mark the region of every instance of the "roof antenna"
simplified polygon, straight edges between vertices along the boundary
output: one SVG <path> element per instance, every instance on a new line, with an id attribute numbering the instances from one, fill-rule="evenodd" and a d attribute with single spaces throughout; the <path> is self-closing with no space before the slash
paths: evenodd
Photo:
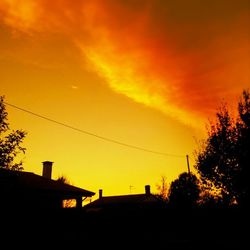
<path id="1" fill-rule="evenodd" d="M 129 187 L 130 193 L 130 195 L 133 187 L 132 185 L 131 185 Z"/>

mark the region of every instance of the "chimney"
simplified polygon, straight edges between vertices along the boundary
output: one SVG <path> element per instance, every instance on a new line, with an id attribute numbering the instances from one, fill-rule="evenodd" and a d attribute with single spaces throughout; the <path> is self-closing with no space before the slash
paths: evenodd
<path id="1" fill-rule="evenodd" d="M 103 198 L 102 197 L 103 191 L 101 188 L 99 191 L 99 199 Z"/>
<path id="2" fill-rule="evenodd" d="M 46 178 L 51 179 L 52 169 L 53 162 L 49 161 L 45 161 L 41 163 L 43 163 L 43 171 L 42 176 Z"/>
<path id="3" fill-rule="evenodd" d="M 150 185 L 145 185 L 145 192 L 146 196 L 149 196 L 151 194 L 150 189 Z"/>

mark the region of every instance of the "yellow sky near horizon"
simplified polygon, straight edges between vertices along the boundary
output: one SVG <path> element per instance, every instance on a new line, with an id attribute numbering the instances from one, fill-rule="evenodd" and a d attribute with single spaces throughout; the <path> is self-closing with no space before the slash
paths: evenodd
<path id="1" fill-rule="evenodd" d="M 24 160 L 24 170 L 42 174 L 42 161 L 49 160 L 54 162 L 53 179 L 63 174 L 75 185 L 98 193 L 98 189 L 104 189 L 104 195 L 108 195 L 144 192 L 144 185 L 150 184 L 154 193 L 162 175 L 170 182 L 182 172 L 187 170 L 185 154 L 192 156 L 197 146 L 196 141 L 205 137 L 205 125 L 209 119 L 213 117 L 223 98 L 234 108 L 243 89 L 249 87 L 250 48 L 249 43 L 249 4 L 247 0 L 233 1 L 201 1 L 191 0 L 187 6 L 186 1 L 112 0 L 73 1 L 63 0 L 54 1 L 44 0 L 0 0 L 0 95 L 5 95 L 7 102 L 82 130 L 125 143 L 156 151 L 179 155 L 184 157 L 164 156 L 145 152 L 104 141 L 33 116 L 7 106 L 11 126 L 16 129 L 21 128 L 28 132 L 25 144 L 27 150 Z"/>

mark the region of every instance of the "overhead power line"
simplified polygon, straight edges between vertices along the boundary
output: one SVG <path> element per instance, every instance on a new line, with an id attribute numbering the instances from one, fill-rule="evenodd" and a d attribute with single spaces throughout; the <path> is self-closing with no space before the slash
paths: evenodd
<path id="1" fill-rule="evenodd" d="M 5 102 L 4 103 L 4 104 L 32 115 L 40 118 L 57 124 L 76 131 L 82 133 L 95 137 L 99 139 L 113 143 L 130 148 L 131 148 L 139 150 L 150 153 L 167 156 L 172 157 L 185 157 L 185 155 L 181 155 L 166 153 L 152 150 L 137 146 L 125 143 L 106 137 L 101 136 L 94 133 L 89 132 L 72 126 L 55 120 L 39 114 L 33 112 L 22 108 L 12 104 Z"/>

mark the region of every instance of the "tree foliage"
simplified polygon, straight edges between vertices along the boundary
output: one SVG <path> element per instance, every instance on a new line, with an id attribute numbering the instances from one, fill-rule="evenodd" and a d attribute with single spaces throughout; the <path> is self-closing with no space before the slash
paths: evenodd
<path id="1" fill-rule="evenodd" d="M 168 196 L 169 204 L 169 205 L 182 208 L 183 207 L 193 207 L 197 205 L 199 200 L 200 192 L 199 181 L 195 175 L 191 173 L 183 172 L 185 173 L 180 174 L 178 178 L 171 183 Z"/>
<path id="2" fill-rule="evenodd" d="M 241 206 L 245 206 L 247 204 L 247 200 L 249 196 L 249 185 L 248 183 L 250 163 L 249 159 L 250 155 L 250 96 L 249 91 L 244 90 L 238 105 L 238 117 L 234 120 L 229 114 L 227 106 L 224 104 L 218 111 L 216 115 L 216 121 L 210 124 L 210 128 L 208 130 L 208 137 L 205 142 L 205 146 L 199 149 L 197 155 L 196 164 L 195 166 L 204 184 L 209 188 L 211 184 L 221 191 L 221 195 L 226 205 L 236 203 Z"/>
<path id="3" fill-rule="evenodd" d="M 168 185 L 166 176 L 162 175 L 164 176 L 161 176 L 161 180 L 160 184 L 157 184 L 156 187 L 158 191 L 158 192 L 157 196 L 163 200 L 164 201 L 166 201 L 168 197 L 167 198 L 168 194 Z"/>
<path id="4" fill-rule="evenodd" d="M 0 168 L 2 168 L 10 170 L 23 170 L 22 163 L 22 161 L 16 162 L 16 158 L 19 153 L 25 153 L 25 148 L 21 146 L 26 135 L 26 132 L 22 130 L 16 130 L 10 131 L 10 129 L 8 121 L 8 115 L 4 102 L 4 97 L 0 95 Z"/>

